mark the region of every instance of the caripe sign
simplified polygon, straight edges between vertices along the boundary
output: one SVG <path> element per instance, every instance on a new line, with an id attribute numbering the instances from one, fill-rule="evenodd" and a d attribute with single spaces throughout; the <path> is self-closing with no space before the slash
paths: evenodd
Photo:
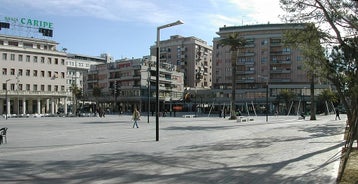
<path id="1" fill-rule="evenodd" d="M 11 24 L 22 25 L 20 26 L 31 27 L 40 28 L 51 29 L 51 31 L 54 27 L 52 22 L 44 21 L 35 19 L 25 18 L 20 18 L 4 16 L 4 21 L 9 23 Z"/>

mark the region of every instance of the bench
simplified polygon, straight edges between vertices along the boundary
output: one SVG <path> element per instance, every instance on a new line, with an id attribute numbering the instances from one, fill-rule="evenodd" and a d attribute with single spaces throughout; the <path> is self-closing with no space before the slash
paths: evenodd
<path id="1" fill-rule="evenodd" d="M 254 118 L 249 117 L 245 117 L 242 116 L 238 117 L 237 122 L 243 122 L 254 121 Z"/>
<path id="2" fill-rule="evenodd" d="M 197 116 L 193 115 L 184 115 L 181 117 L 186 118 L 193 118 Z"/>

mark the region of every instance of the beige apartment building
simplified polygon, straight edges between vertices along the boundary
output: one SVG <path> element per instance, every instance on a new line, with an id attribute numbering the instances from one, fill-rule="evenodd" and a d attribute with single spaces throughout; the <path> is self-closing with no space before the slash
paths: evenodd
<path id="1" fill-rule="evenodd" d="M 246 45 L 239 50 L 236 62 L 237 71 L 236 74 L 236 103 L 239 109 L 246 111 L 247 107 L 257 106 L 257 109 L 265 107 L 267 99 L 271 111 L 280 111 L 279 106 L 279 99 L 276 98 L 280 92 L 287 89 L 296 94 L 296 100 L 295 104 L 297 105 L 299 101 L 309 101 L 310 91 L 310 80 L 304 65 L 304 59 L 298 50 L 284 46 L 282 41 L 284 31 L 291 29 L 302 29 L 304 24 L 264 24 L 262 25 L 230 26 L 221 27 L 217 33 L 220 37 L 214 38 L 213 65 L 213 88 L 212 92 L 215 93 L 217 104 L 228 105 L 231 97 L 232 81 L 232 76 L 231 53 L 228 46 L 223 47 L 219 44 L 219 40 L 224 38 L 233 33 L 237 33 L 246 39 Z M 330 87 L 321 80 L 316 80 L 315 91 L 315 95 L 319 94 L 320 90 Z M 301 107 L 295 107 L 303 109 L 302 104 Z"/>
<path id="2" fill-rule="evenodd" d="M 135 106 L 143 112 L 147 112 L 151 113 L 155 112 L 156 96 L 156 57 L 152 56 L 144 56 L 146 57 L 135 59 L 125 59 L 117 60 L 114 62 L 103 64 L 93 65 L 85 76 L 85 100 L 96 102 L 98 106 L 90 106 L 90 111 L 94 111 L 100 109 L 104 109 L 116 112 L 127 113 L 132 111 Z M 160 63 L 159 80 L 159 98 L 161 111 L 166 111 L 171 112 L 175 103 L 183 98 L 184 85 L 183 81 L 184 77 L 183 73 L 177 71 L 176 66 L 168 63 Z"/>
<path id="3" fill-rule="evenodd" d="M 203 88 L 210 89 L 212 85 L 212 46 L 210 46 L 204 41 L 198 38 L 194 37 L 183 37 L 179 35 L 175 35 L 166 40 L 160 41 L 160 63 L 169 63 L 175 65 L 177 68 L 177 70 L 184 73 L 184 86 L 192 88 Z M 156 46 L 151 46 L 151 55 L 156 57 Z"/>
<path id="4" fill-rule="evenodd" d="M 68 109 L 69 107 L 68 112 L 75 113 L 75 110 L 82 107 L 84 103 L 89 103 L 84 101 L 81 99 L 76 99 L 74 95 L 72 93 L 72 89 L 75 85 L 79 90 L 82 90 L 82 95 L 84 92 L 84 75 L 88 73 L 86 72 L 90 69 L 91 65 L 103 64 L 113 62 L 113 57 L 108 54 L 104 53 L 99 56 L 91 56 L 80 54 L 69 53 L 67 54 L 66 63 L 67 70 L 66 75 L 66 91 L 72 94 L 69 98 L 67 98 Z"/>
<path id="5" fill-rule="evenodd" d="M 22 116 L 30 114 L 56 114 L 58 107 L 64 107 L 66 111 L 66 100 L 69 94 L 66 90 L 66 53 L 57 50 L 56 47 L 59 44 L 51 40 L 5 35 L 0 35 L 0 63 L 1 73 L 0 82 L 2 85 L 0 89 L 0 114 L 4 114 L 14 116 Z"/>

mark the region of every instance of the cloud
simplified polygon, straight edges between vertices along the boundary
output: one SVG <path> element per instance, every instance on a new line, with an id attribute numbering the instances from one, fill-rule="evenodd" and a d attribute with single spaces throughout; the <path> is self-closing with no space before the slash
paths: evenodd
<path id="1" fill-rule="evenodd" d="M 165 22 L 172 19 L 174 13 L 164 8 L 158 6 L 159 4 L 164 5 L 167 3 L 155 3 L 151 1 L 141 0 L 69 0 L 53 0 L 49 1 L 41 0 L 15 0 L 17 1 L 9 0 L 4 0 L 4 5 L 8 4 L 17 7 L 21 6 L 28 7 L 34 10 L 38 10 L 44 14 L 54 15 L 69 16 L 92 17 L 99 19 L 127 22 L 138 22 L 158 23 Z"/>
<path id="2" fill-rule="evenodd" d="M 272 22 L 277 23 L 281 22 L 278 16 L 284 13 L 284 11 L 280 8 L 279 1 L 280 0 L 229 0 L 230 4 L 231 3 L 239 9 L 243 10 L 248 12 L 248 14 L 246 15 L 248 19 L 254 23 L 263 23 Z"/>

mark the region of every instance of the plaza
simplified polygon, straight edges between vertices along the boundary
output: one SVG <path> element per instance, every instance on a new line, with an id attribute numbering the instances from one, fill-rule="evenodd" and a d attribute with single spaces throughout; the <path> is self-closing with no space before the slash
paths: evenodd
<path id="1" fill-rule="evenodd" d="M 0 118 L 0 127 L 8 127 L 7 144 L 0 145 L 0 183 L 7 183 L 146 183 L 280 183 L 335 183 L 339 165 L 340 150 L 343 145 L 343 134 L 345 126 L 346 116 L 342 115 L 340 120 L 336 120 L 334 115 L 323 116 L 318 115 L 316 121 L 298 120 L 298 116 L 269 116 L 269 122 L 265 122 L 265 116 L 252 117 L 255 121 L 243 122 L 239 123 L 235 121 L 216 117 L 199 117 L 195 118 L 165 117 L 160 118 L 160 140 L 155 142 L 155 117 L 151 116 L 147 124 L 147 116 L 143 115 L 138 128 L 132 128 L 133 123 L 130 115 L 106 115 L 106 118 L 92 117 L 53 117 L 31 118 Z"/>

